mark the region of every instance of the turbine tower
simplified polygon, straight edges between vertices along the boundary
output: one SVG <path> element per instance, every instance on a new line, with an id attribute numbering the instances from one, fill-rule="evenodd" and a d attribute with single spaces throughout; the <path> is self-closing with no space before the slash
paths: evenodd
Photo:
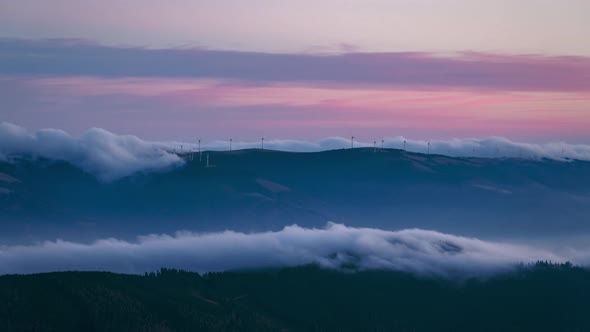
<path id="1" fill-rule="evenodd" d="M 355 148 L 354 147 L 354 136 L 352 136 L 351 139 L 351 149 Z"/>
<path id="2" fill-rule="evenodd" d="M 201 143 L 201 141 L 202 140 L 198 139 L 198 145 L 199 159 L 200 164 L 202 161 Z"/>
<path id="3" fill-rule="evenodd" d="M 431 144 L 429 139 L 427 146 L 428 146 L 427 149 L 427 155 L 431 154 L 430 153 L 430 144 Z"/>
<path id="4" fill-rule="evenodd" d="M 262 137 L 261 140 L 261 149 L 264 150 L 264 137 Z"/>
<path id="5" fill-rule="evenodd" d="M 404 138 L 403 145 L 403 149 L 405 152 L 406 148 L 406 141 Z"/>
<path id="6" fill-rule="evenodd" d="M 232 151 L 232 140 L 230 137 L 229 144 L 229 151 Z"/>

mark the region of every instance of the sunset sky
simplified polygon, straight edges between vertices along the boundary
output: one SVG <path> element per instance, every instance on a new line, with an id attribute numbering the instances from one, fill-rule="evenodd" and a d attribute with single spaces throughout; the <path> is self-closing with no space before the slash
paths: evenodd
<path id="1" fill-rule="evenodd" d="M 247 140 L 263 136 L 271 138 L 316 139 L 332 136 L 354 136 L 367 140 L 400 135 L 421 139 L 438 139 L 498 136 L 535 142 L 558 141 L 590 143 L 590 19 L 590 0 L 510 0 L 481 1 L 465 0 L 315 0 L 219 0 L 215 1 L 189 0 L 82 0 L 0 0 L 0 120 L 33 129 L 52 127 L 78 134 L 93 126 L 152 139 L 193 140 L 196 136 L 211 139 L 239 138 Z"/>

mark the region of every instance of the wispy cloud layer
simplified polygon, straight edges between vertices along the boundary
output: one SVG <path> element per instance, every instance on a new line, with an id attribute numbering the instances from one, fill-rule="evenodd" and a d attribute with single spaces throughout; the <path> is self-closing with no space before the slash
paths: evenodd
<path id="1" fill-rule="evenodd" d="M 4 120 L 34 128 L 58 127 L 78 134 L 90 127 L 103 127 L 160 140 L 172 137 L 184 138 L 197 136 L 219 139 L 229 135 L 243 137 L 278 136 L 311 139 L 341 135 L 369 136 L 369 138 L 396 135 L 427 136 L 433 138 L 503 136 L 527 140 L 564 140 L 587 141 L 590 122 L 586 106 L 590 103 L 590 93 L 519 92 L 436 90 L 379 87 L 365 88 L 351 85 L 344 89 L 337 83 L 319 85 L 302 83 L 271 83 L 260 85 L 249 82 L 213 79 L 121 78 L 75 77 L 0 77 L 0 98 L 3 102 L 0 112 Z"/>
<path id="2" fill-rule="evenodd" d="M 590 90 L 590 58 L 531 55 L 499 55 L 468 52 L 447 55 L 423 53 L 278 54 L 179 48 L 157 49 L 106 46 L 78 40 L 40 40 L 0 39 L 0 92 L 2 120 L 34 128 L 57 127 L 78 133 L 89 127 L 101 127 L 160 140 L 172 136 L 185 139 L 197 135 L 216 140 L 230 134 L 243 137 L 280 136 L 317 139 L 328 136 L 349 135 L 384 137 L 393 134 L 439 138 L 497 136 L 540 141 L 564 140 L 588 142 Z"/>
<path id="3" fill-rule="evenodd" d="M 137 47 L 111 47 L 75 40 L 35 40 L 1 39 L 0 44 L 0 74 L 19 75 L 80 76 L 123 77 L 182 77 L 232 79 L 254 82 L 260 84 L 267 82 L 336 82 L 340 84 L 427 87 L 465 88 L 519 91 L 590 91 L 590 59 L 582 57 L 507 56 L 476 53 L 464 53 L 444 57 L 428 53 L 349 53 L 334 55 L 292 54 L 277 54 L 196 49 L 149 49 Z"/>
<path id="4" fill-rule="evenodd" d="M 566 255 L 528 246 L 489 242 L 431 231 L 412 229 L 393 232 L 367 228 L 352 228 L 337 224 L 329 224 L 323 229 L 308 229 L 290 225 L 279 232 L 243 233 L 229 231 L 205 234 L 182 232 L 172 235 L 152 235 L 139 237 L 134 243 L 113 239 L 103 239 L 90 244 L 61 241 L 50 241 L 34 245 L 0 246 L 0 274 L 77 270 L 103 270 L 126 273 L 139 273 L 156 270 L 161 267 L 171 267 L 203 272 L 245 268 L 290 266 L 311 263 L 317 263 L 330 268 L 352 266 L 362 269 L 387 269 L 446 276 L 466 276 L 487 274 L 513 268 L 516 264 L 545 260 L 564 262 L 568 260 L 581 265 L 588 265 L 590 256 L 587 251 L 569 251 Z"/>
<path id="5" fill-rule="evenodd" d="M 67 161 L 104 180 L 112 180 L 142 171 L 161 170 L 184 163 L 173 151 L 182 152 L 197 151 L 199 145 L 195 142 L 155 142 L 145 141 L 135 136 L 115 134 L 103 129 L 93 128 L 78 137 L 72 136 L 61 130 L 47 129 L 31 132 L 22 127 L 5 122 L 0 124 L 0 160 L 10 160 L 12 155 L 23 155 L 38 156 L 50 159 Z M 536 159 L 547 158 L 564 161 L 568 159 L 590 160 L 590 146 L 581 144 L 575 145 L 562 142 L 538 144 L 514 142 L 505 138 L 499 137 L 424 141 L 426 140 L 414 140 L 399 136 L 386 138 L 381 141 L 369 142 L 355 139 L 354 147 L 368 147 L 404 149 L 411 152 L 440 154 L 461 157 L 477 157 L 496 158 L 503 157 Z M 265 139 L 265 149 L 299 152 L 315 152 L 336 149 L 351 148 L 351 138 L 331 137 L 314 142 L 298 140 Z M 211 150 L 224 151 L 229 149 L 230 141 L 202 141 L 201 150 Z M 233 149 L 261 148 L 261 141 L 242 141 L 235 138 L 232 143 Z"/>

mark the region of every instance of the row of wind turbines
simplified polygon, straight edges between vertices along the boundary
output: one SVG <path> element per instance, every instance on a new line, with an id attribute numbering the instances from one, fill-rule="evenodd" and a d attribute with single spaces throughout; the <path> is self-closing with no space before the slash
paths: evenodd
<path id="1" fill-rule="evenodd" d="M 202 162 L 201 139 L 198 139 L 197 144 L 197 152 L 199 155 L 199 162 Z M 185 152 L 188 153 L 187 158 L 189 160 L 194 160 L 194 151 L 189 150 Z M 233 140 L 231 137 L 229 140 L 229 151 L 233 151 Z M 180 144 L 180 153 L 182 156 L 185 153 L 183 144 Z M 351 149 L 354 149 L 354 141 L 355 137 L 353 135 L 351 138 Z M 264 150 L 264 142 L 265 138 L 263 136 L 261 139 L 261 150 Z M 207 152 L 206 157 L 206 166 L 208 167 L 210 166 L 209 161 L 209 155 Z M 428 141 L 427 148 L 427 154 L 430 155 L 430 141 Z M 405 139 L 403 142 L 403 150 L 406 151 L 406 145 L 407 141 Z M 381 140 L 381 149 L 384 149 L 385 140 Z M 377 146 L 377 142 L 375 139 L 373 147 L 376 152 Z M 176 151 L 174 148 L 173 152 L 176 153 Z"/>
<path id="2" fill-rule="evenodd" d="M 429 156 L 430 152 L 430 146 L 431 144 L 429 140 L 427 143 L 427 153 Z M 351 138 L 351 149 L 355 148 L 354 147 L 354 141 L 355 137 L 353 135 Z M 374 150 L 376 150 L 377 146 L 377 142 L 378 141 L 374 140 L 373 145 Z M 406 148 L 406 144 L 407 142 L 405 139 L 403 142 L 403 149 L 405 152 Z M 385 140 L 381 140 L 381 149 L 384 149 L 384 146 Z"/>
<path id="3" fill-rule="evenodd" d="M 197 152 L 199 156 L 199 162 L 202 163 L 203 159 L 203 154 L 201 148 L 201 139 L 198 139 L 198 140 L 197 144 L 198 148 Z M 187 150 L 186 154 L 187 152 L 186 158 L 191 161 L 194 160 L 194 151 Z M 209 162 L 209 153 L 207 153 L 205 157 L 206 161 L 206 167 L 211 167 L 210 163 Z M 180 154 L 183 155 L 185 154 L 184 147 L 183 143 L 180 146 Z M 232 147 L 233 139 L 230 138 L 229 143 L 229 151 L 232 151 Z M 261 149 L 264 150 L 264 138 L 261 138 Z M 173 149 L 173 152 L 176 153 L 175 149 Z"/>
<path id="4" fill-rule="evenodd" d="M 185 157 L 190 160 L 194 160 L 194 150 L 192 151 L 190 150 L 184 151 L 184 146 L 182 143 L 180 146 L 180 154 L 184 155 L 185 153 L 189 154 Z M 203 154 L 201 148 L 201 139 L 198 139 L 197 143 L 199 158 L 199 162 L 203 162 Z M 431 146 L 431 142 L 432 141 L 428 140 L 426 146 L 426 154 L 430 156 Z M 355 148 L 355 136 L 351 136 L 350 141 L 350 148 L 353 149 Z M 261 150 L 265 150 L 265 139 L 263 136 L 260 141 L 260 146 Z M 229 151 L 233 151 L 233 140 L 231 137 L 229 140 Z M 377 151 L 377 147 L 378 141 L 374 139 L 373 143 L 373 147 L 374 151 Z M 495 155 L 500 157 L 500 148 L 496 147 L 495 150 Z M 518 158 L 523 158 L 524 154 L 521 148 L 518 153 Z M 205 157 L 206 165 L 209 166 L 209 154 L 207 153 Z M 561 152 L 561 157 L 567 159 L 566 153 L 564 149 Z M 385 141 L 383 138 L 381 141 L 381 149 L 385 149 Z M 406 151 L 407 142 L 404 138 L 403 143 L 403 150 Z M 472 154 L 476 156 L 476 150 L 477 149 L 473 148 Z M 173 153 L 176 153 L 175 148 Z"/>

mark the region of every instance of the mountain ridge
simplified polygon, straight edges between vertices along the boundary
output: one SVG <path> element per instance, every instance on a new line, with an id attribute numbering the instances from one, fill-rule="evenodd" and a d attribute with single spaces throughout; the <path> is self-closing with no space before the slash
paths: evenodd
<path id="1" fill-rule="evenodd" d="M 254 149 L 227 151 L 203 151 L 201 163 L 197 152 L 182 165 L 153 172 L 142 172 L 112 181 L 102 181 L 68 162 L 45 159 L 22 159 L 0 163 L 0 173 L 17 181 L 0 181 L 0 187 L 10 192 L 0 193 L 0 227 L 7 235 L 21 237 L 35 227 L 68 238 L 68 231 L 90 237 L 117 235 L 128 236 L 158 232 L 171 232 L 183 229 L 195 231 L 215 231 L 229 229 L 248 231 L 279 229 L 286 225 L 322 226 L 329 221 L 355 226 L 366 226 L 393 229 L 415 227 L 475 236 L 481 235 L 575 233 L 580 230 L 590 230 L 590 162 L 580 161 L 533 160 L 512 158 L 486 159 L 421 154 L 394 149 L 357 148 L 317 152 L 288 152 Z M 208 154 L 210 167 L 205 167 Z"/>

